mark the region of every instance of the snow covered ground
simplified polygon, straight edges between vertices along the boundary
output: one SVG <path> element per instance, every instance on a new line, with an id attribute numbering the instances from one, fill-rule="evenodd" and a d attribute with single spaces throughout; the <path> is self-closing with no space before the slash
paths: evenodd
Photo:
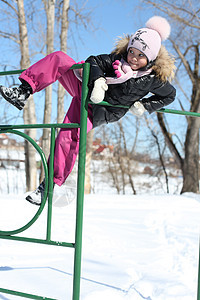
<path id="1" fill-rule="evenodd" d="M 85 195 L 84 213 L 81 294 L 80 300 L 192 300 L 196 299 L 197 289 L 200 214 L 200 195 L 189 194 L 177 195 L 158 194 L 154 195 L 145 194 L 133 196 L 134 195 Z M 72 296 L 73 249 L 61 247 L 11 241 L 0 239 L 0 287 L 52 298 L 60 300 L 70 300 Z M 13 230 L 26 224 L 39 208 L 24 201 L 24 195 L 12 195 L 0 194 L 0 230 Z M 62 197 L 53 206 L 52 240 L 74 242 L 75 212 L 75 200 L 67 206 Z M 26 231 L 19 235 L 45 239 L 46 219 L 46 207 L 39 219 Z M 24 299 L 16 296 L 0 293 L 0 299 Z"/>

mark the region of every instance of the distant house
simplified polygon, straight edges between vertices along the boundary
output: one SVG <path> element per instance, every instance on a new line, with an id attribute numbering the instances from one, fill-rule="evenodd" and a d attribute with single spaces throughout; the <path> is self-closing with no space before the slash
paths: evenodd
<path id="1" fill-rule="evenodd" d="M 3 144 L 4 146 L 7 145 L 8 145 L 9 140 L 7 135 L 5 133 L 1 133 L 3 134 L 0 134 L 0 146 L 1 148 Z"/>
<path id="2" fill-rule="evenodd" d="M 95 156 L 96 157 L 107 157 L 113 152 L 114 148 L 114 146 L 112 145 L 106 145 L 101 143 L 101 139 L 95 139 L 97 140 L 93 141 L 93 153 Z"/>
<path id="3" fill-rule="evenodd" d="M 15 139 L 10 137 L 6 134 L 5 133 L 1 133 L 0 136 L 0 148 L 3 149 L 9 149 L 7 148 L 14 150 L 22 150 L 24 146 L 23 147 L 23 142 L 19 142 Z"/>
<path id="4" fill-rule="evenodd" d="M 0 167 L 5 167 L 12 166 L 16 168 L 17 167 L 22 167 L 24 168 L 25 159 L 24 140 L 19 141 L 4 133 L 0 133 Z M 36 160 L 38 161 L 41 159 L 40 156 L 36 150 Z"/>

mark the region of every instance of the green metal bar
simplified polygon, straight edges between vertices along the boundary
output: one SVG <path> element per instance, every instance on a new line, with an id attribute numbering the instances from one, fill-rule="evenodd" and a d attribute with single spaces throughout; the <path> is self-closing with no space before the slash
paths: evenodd
<path id="1" fill-rule="evenodd" d="M 31 299 L 41 299 L 45 300 L 43 299 L 50 300 L 57 300 L 54 298 L 49 298 L 35 295 L 21 292 L 16 291 L 12 290 L 11 290 L 0 288 L 0 292 L 8 294 L 10 294 L 18 296 L 25 297 Z"/>
<path id="2" fill-rule="evenodd" d="M 44 167 L 44 171 L 47 182 L 48 182 L 48 171 L 47 162 L 43 152 L 41 149 L 34 140 L 24 133 L 16 130 L 8 129 L 10 130 L 3 130 L 3 132 L 16 134 L 22 137 L 30 142 L 40 155 Z M 3 235 L 8 235 L 17 234 L 27 229 L 37 220 L 44 208 L 46 202 L 47 196 L 47 186 L 45 189 L 44 196 L 44 200 L 42 204 L 39 208 L 35 215 L 27 224 L 20 228 L 15 230 L 9 231 L 0 231 L 0 237 Z M 0 129 L 0 133 L 2 132 Z"/>
<path id="3" fill-rule="evenodd" d="M 54 169 L 54 157 L 55 139 L 55 128 L 52 128 L 51 131 L 51 137 L 50 150 L 49 169 L 49 177 L 48 196 L 48 204 L 47 223 L 47 235 L 46 237 L 48 241 L 50 240 L 51 236 L 51 230 L 52 212 L 52 205 L 53 191 L 53 187 Z"/>
<path id="4" fill-rule="evenodd" d="M 200 117 L 200 113 L 187 111 L 182 111 L 178 110 L 166 109 L 164 108 L 156 111 L 159 113 L 168 113 L 172 114 L 183 115 L 193 117 Z"/>
<path id="5" fill-rule="evenodd" d="M 109 103 L 105 101 L 103 101 L 99 103 L 95 103 L 95 105 L 100 105 L 113 107 L 126 108 L 130 108 L 130 106 L 124 105 L 115 105 L 117 104 L 114 105 Z M 94 103 L 90 100 L 89 99 L 88 104 L 93 104 L 94 106 Z"/>
<path id="6" fill-rule="evenodd" d="M 73 243 L 69 243 L 60 241 L 56 241 L 40 239 L 24 237 L 8 235 L 9 236 L 1 236 L 0 238 L 3 239 L 13 240 L 17 241 L 28 242 L 44 244 L 49 245 L 57 246 L 61 246 L 65 247 L 74 248 L 75 246 L 75 244 Z"/>
<path id="7" fill-rule="evenodd" d="M 73 300 L 79 300 L 80 292 L 80 288 L 81 266 L 81 256 L 82 248 L 83 214 L 84 191 L 85 173 L 86 146 L 87 130 L 88 102 L 87 104 L 88 90 L 88 82 L 89 78 L 90 66 L 88 63 L 85 63 L 83 69 L 83 77 L 82 94 L 81 105 L 80 136 L 79 152 L 78 171 L 77 194 L 76 222 L 75 242 L 74 265 L 73 288 Z"/>
<path id="8" fill-rule="evenodd" d="M 176 114 L 194 117 L 200 117 L 200 113 L 194 112 L 184 111 L 169 109 L 162 108 L 162 109 L 156 111 L 156 112 L 161 113 L 165 113 Z M 124 105 L 113 105 L 105 101 L 103 101 L 97 104 L 94 105 L 100 105 L 113 107 L 126 108 L 130 108 L 130 106 Z M 91 101 L 87 102 L 90 104 L 95 104 Z"/>
<path id="9" fill-rule="evenodd" d="M 27 69 L 22 69 L 20 70 L 16 70 L 4 71 L 0 72 L 0 76 L 11 75 L 20 74 Z M 78 69 L 82 68 L 84 64 L 77 64 L 73 65 L 70 69 Z"/>
<path id="10" fill-rule="evenodd" d="M 25 72 L 25 69 L 21 69 L 23 70 L 18 70 L 4 71 L 0 72 L 0 76 L 9 75 L 21 74 L 24 70 Z"/>
<path id="11" fill-rule="evenodd" d="M 66 124 L 60 123 L 56 123 L 58 124 L 31 124 L 13 125 L 0 125 L 0 132 L 1 134 L 1 130 L 16 129 L 24 129 L 28 128 L 28 129 L 45 128 L 80 128 L 80 124 L 76 123 L 70 123 Z"/>
<path id="12" fill-rule="evenodd" d="M 197 294 L 197 300 L 200 300 L 200 243 L 199 245 L 199 254 L 198 269 L 198 279 Z"/>

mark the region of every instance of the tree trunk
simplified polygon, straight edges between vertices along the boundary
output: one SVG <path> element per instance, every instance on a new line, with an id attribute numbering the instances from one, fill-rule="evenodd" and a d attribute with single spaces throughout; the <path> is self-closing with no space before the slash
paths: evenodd
<path id="1" fill-rule="evenodd" d="M 183 168 L 183 186 L 181 192 L 182 193 L 186 192 L 190 192 L 197 193 L 199 190 L 199 130 L 200 122 L 199 118 L 193 118 L 190 123 L 187 130 L 185 145 L 185 156 Z"/>
<path id="2" fill-rule="evenodd" d="M 55 0 L 43 0 L 46 12 L 47 20 L 47 31 L 46 36 L 47 54 L 53 53 L 54 49 L 54 36 L 55 6 Z M 52 102 L 52 84 L 45 89 L 45 106 L 43 122 L 45 124 L 47 124 L 51 122 Z M 50 143 L 50 130 L 46 128 L 44 130 L 43 128 L 42 145 L 42 149 L 46 157 L 50 156 L 49 155 Z M 43 180 L 44 174 L 44 170 L 45 169 L 41 168 L 40 181 Z"/>
<path id="3" fill-rule="evenodd" d="M 163 114 L 161 113 L 157 113 L 157 116 L 158 122 L 164 136 L 166 143 L 168 146 L 169 150 L 170 150 L 173 157 L 177 165 L 183 173 L 183 159 L 177 149 L 176 146 L 173 141 L 172 136 L 169 131 L 168 131 L 164 121 Z"/>
<path id="4" fill-rule="evenodd" d="M 200 26 L 198 14 L 199 10 L 195 2 L 191 2 L 187 5 L 182 6 L 182 1 L 178 1 L 171 3 L 164 0 L 155 1 L 143 0 L 142 2 L 147 3 L 166 14 L 172 23 L 176 24 L 176 29 L 174 26 L 174 38 L 172 32 L 170 40 L 177 55 L 178 66 L 177 70 L 177 74 L 180 73 L 181 83 L 183 86 L 184 93 L 182 93 L 181 106 L 184 110 L 184 100 L 190 100 L 190 112 L 200 112 L 200 80 L 199 73 L 200 63 L 200 56 L 199 41 L 197 37 Z M 200 123 L 199 118 L 194 118 L 188 117 L 187 120 L 188 123 L 185 140 L 185 157 L 182 159 L 179 154 L 175 144 L 173 143 L 169 132 L 168 133 L 165 126 L 165 133 L 166 140 L 170 146 L 170 149 L 179 164 L 183 173 L 183 185 L 181 193 L 186 192 L 192 192 L 196 193 L 199 192 L 199 131 Z M 188 88 L 190 85 L 192 89 L 191 99 L 189 99 Z M 162 131 L 164 128 L 160 122 Z M 186 76 L 187 74 L 187 80 L 185 81 Z"/>
<path id="5" fill-rule="evenodd" d="M 69 21 L 68 20 L 68 13 L 70 0 L 63 0 L 62 14 L 61 25 L 60 44 L 60 50 L 66 53 L 67 51 L 67 38 Z M 57 117 L 57 123 L 62 123 L 64 118 L 64 100 L 65 90 L 61 84 L 59 82 L 58 84 L 58 94 Z"/>
<path id="6" fill-rule="evenodd" d="M 17 0 L 18 12 L 18 16 L 19 32 L 20 42 L 21 58 L 20 65 L 21 69 L 29 68 L 30 64 L 29 52 L 28 41 L 28 36 L 25 15 L 24 8 L 24 4 L 23 0 Z M 26 190 L 32 190 L 36 188 L 37 170 L 36 159 L 36 155 L 35 149 L 30 143 L 25 140 L 25 159 L 26 181 Z M 32 95 L 24 109 L 23 116 L 25 124 L 32 124 L 36 123 L 35 107 Z M 34 140 L 36 139 L 36 129 L 26 129 L 25 132 L 28 135 Z"/>

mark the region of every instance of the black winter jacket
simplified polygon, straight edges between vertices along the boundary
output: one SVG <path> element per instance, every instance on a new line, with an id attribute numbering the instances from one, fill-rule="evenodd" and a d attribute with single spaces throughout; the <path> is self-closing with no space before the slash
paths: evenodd
<path id="1" fill-rule="evenodd" d="M 175 88 L 167 81 L 163 82 L 153 72 L 148 75 L 142 77 L 136 78 L 131 78 L 125 82 L 118 84 L 108 84 L 108 90 L 106 91 L 104 100 L 111 104 L 116 105 L 121 105 L 132 106 L 135 102 L 140 100 L 148 112 L 151 113 L 169 104 L 174 101 L 176 93 Z M 91 64 L 90 66 L 89 90 L 90 94 L 94 85 L 94 81 L 101 77 L 115 77 L 114 68 L 113 70 L 112 63 L 116 60 L 120 60 L 123 56 L 120 54 L 111 53 L 113 54 L 104 54 L 96 56 L 91 56 L 85 61 Z M 127 108 L 111 107 L 92 104 L 93 110 L 93 127 L 96 127 L 100 125 L 117 121 L 125 115 L 129 109 Z M 143 98 L 149 93 L 154 94 L 147 98 Z"/>

